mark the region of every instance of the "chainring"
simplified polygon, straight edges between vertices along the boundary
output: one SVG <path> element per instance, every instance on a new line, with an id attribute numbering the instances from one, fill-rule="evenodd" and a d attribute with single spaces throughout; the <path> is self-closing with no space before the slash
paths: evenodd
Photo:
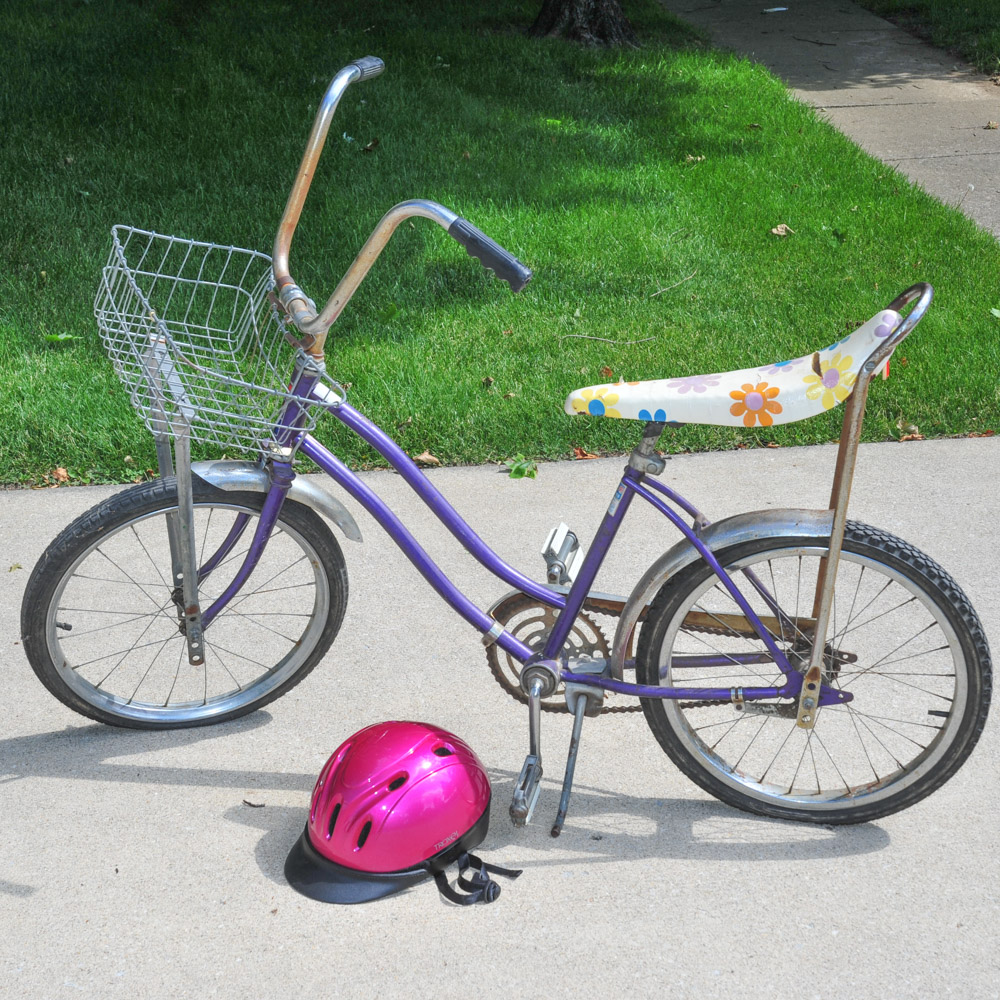
<path id="1" fill-rule="evenodd" d="M 558 617 L 559 611 L 521 593 L 515 593 L 492 608 L 492 616 L 508 632 L 534 651 L 540 652 Z M 588 614 L 581 612 L 577 617 L 562 651 L 571 659 L 586 655 L 599 659 L 610 659 L 611 646 L 601 626 Z M 519 681 L 522 664 L 494 642 L 486 649 L 487 659 L 493 676 L 504 690 L 518 701 L 528 704 L 527 694 L 521 689 Z M 540 708 L 550 712 L 567 712 L 564 694 L 564 687 L 561 683 L 552 694 L 542 699 Z"/>

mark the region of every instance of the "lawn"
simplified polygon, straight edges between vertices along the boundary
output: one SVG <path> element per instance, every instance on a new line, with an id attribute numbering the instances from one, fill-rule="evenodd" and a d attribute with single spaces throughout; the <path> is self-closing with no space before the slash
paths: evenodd
<path id="1" fill-rule="evenodd" d="M 350 387 L 351 401 L 398 436 L 411 455 L 429 451 L 445 463 L 493 462 L 519 453 L 539 459 L 627 451 L 639 433 L 632 422 L 565 417 L 561 402 L 572 388 L 596 383 L 712 372 L 793 357 L 831 343 L 918 279 L 935 284 L 937 302 L 870 399 L 866 438 L 886 439 L 915 424 L 925 436 L 976 434 L 1000 427 L 1000 322 L 989 311 L 999 305 L 1000 247 L 993 238 L 845 140 L 757 65 L 711 49 L 650 1 L 628 5 L 644 44 L 638 51 L 593 51 L 523 36 L 538 4 L 505 0 L 490 7 L 459 2 L 255 3 L 251 19 L 237 4 L 95 1 L 7 6 L 0 22 L 18 41 L 0 65 L 0 174 L 2 289 L 0 296 L 0 482 L 37 482 L 58 467 L 74 482 L 131 480 L 154 464 L 152 444 L 103 354 L 90 309 L 115 222 L 268 252 L 319 98 L 336 68 L 367 52 L 386 59 L 385 75 L 351 88 L 342 102 L 292 249 L 292 273 L 313 297 L 324 300 L 384 211 L 406 197 L 437 199 L 471 220 L 532 267 L 536 278 L 515 298 L 430 222 L 402 226 L 333 330 L 327 347 L 331 374 Z M 665 441 L 674 450 L 823 442 L 839 435 L 839 412 L 774 430 L 683 427 Z M 375 465 L 379 456 L 332 428 L 318 432 L 352 466 Z"/>
<path id="2" fill-rule="evenodd" d="M 937 46 L 957 53 L 981 71 L 993 75 L 1000 75 L 1000 0 L 870 0 L 859 0 L 860 5 L 893 22 Z"/>

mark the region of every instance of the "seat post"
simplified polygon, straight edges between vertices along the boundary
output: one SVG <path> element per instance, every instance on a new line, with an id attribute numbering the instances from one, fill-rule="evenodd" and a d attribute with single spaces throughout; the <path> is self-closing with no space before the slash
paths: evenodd
<path id="1" fill-rule="evenodd" d="M 665 458 L 656 454 L 655 447 L 665 428 L 665 422 L 651 421 L 644 426 L 642 439 L 629 456 L 628 466 L 642 474 L 660 475 L 665 467 Z"/>

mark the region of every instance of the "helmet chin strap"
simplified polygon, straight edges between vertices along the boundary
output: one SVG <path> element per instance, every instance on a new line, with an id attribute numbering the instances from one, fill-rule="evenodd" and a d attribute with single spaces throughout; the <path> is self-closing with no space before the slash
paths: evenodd
<path id="1" fill-rule="evenodd" d="M 433 875 L 440 893 L 450 901 L 460 905 L 470 905 L 478 902 L 491 903 L 500 895 L 501 887 L 489 878 L 487 873 L 496 874 L 515 879 L 522 874 L 522 870 L 513 870 L 488 864 L 473 854 L 466 852 L 458 856 L 457 863 L 459 868 L 458 885 L 467 891 L 463 894 L 457 891 L 451 886 L 445 872 L 441 870 L 435 871 Z M 469 879 L 463 876 L 464 871 L 470 868 L 476 869 Z"/>

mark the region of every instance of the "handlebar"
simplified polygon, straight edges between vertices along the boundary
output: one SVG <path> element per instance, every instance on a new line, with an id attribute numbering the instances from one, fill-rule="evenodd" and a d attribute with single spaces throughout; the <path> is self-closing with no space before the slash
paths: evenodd
<path id="1" fill-rule="evenodd" d="M 406 218 L 420 216 L 436 222 L 486 268 L 508 283 L 514 293 L 519 292 L 532 277 L 531 270 L 475 226 L 443 206 L 431 201 L 415 200 L 399 203 L 383 216 L 322 310 L 318 314 L 315 305 L 295 283 L 290 274 L 288 260 L 291 241 L 325 141 L 333 115 L 346 88 L 353 82 L 374 78 L 384 71 L 384 62 L 376 57 L 366 56 L 347 65 L 336 74 L 322 100 L 275 239 L 272 265 L 279 301 L 296 328 L 304 335 L 303 345 L 315 360 L 322 361 L 327 331 L 340 314 L 399 224 Z"/>

